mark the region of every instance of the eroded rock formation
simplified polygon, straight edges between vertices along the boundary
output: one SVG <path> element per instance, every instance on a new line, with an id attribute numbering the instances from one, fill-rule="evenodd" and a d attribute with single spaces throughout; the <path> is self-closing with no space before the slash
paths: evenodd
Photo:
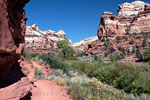
<path id="1" fill-rule="evenodd" d="M 143 1 L 134 1 L 136 2 L 128 3 L 123 3 L 123 4 L 118 6 L 118 16 L 116 16 L 109 12 L 104 12 L 104 13 L 101 19 L 101 22 L 98 29 L 98 36 L 101 40 L 103 38 L 112 37 L 118 35 L 123 35 L 128 32 L 131 33 L 137 33 L 146 32 L 150 32 L 150 4 L 142 2 Z"/>
<path id="2" fill-rule="evenodd" d="M 25 13 L 23 9 L 23 8 L 25 5 L 29 0 L 0 0 L 0 75 L 1 75 L 7 71 L 16 63 L 19 58 L 23 48 L 24 42 L 24 37 L 26 28 L 25 23 L 27 18 L 25 17 Z"/>
<path id="3" fill-rule="evenodd" d="M 65 32 L 62 30 L 61 30 L 58 32 L 57 32 L 50 30 L 40 30 L 36 24 L 34 24 L 30 26 L 27 26 L 25 38 L 25 42 L 26 46 L 25 47 L 27 48 L 31 48 L 34 53 L 36 52 L 41 53 L 55 53 L 57 46 L 57 42 L 63 40 L 67 40 L 69 44 L 72 42 L 65 37 Z"/>
<path id="4" fill-rule="evenodd" d="M 87 51 L 88 47 L 88 45 L 92 43 L 93 42 L 97 41 L 98 39 L 98 37 L 96 36 L 92 36 L 94 37 L 87 38 L 83 40 L 82 40 L 79 42 L 71 44 L 74 49 L 76 53 L 80 53 L 86 51 Z"/>
<path id="5" fill-rule="evenodd" d="M 131 3 L 123 3 L 123 4 L 118 6 L 118 16 L 116 16 L 113 14 L 109 12 L 104 12 L 103 16 L 101 17 L 101 21 L 99 26 L 97 35 L 99 39 L 99 40 L 94 42 L 90 44 L 89 45 L 88 51 L 85 53 L 88 55 L 95 55 L 103 57 L 110 57 L 112 54 L 119 57 L 120 58 L 125 60 L 123 61 L 136 61 L 137 59 L 136 55 L 135 53 L 137 49 L 140 50 L 141 53 L 143 53 L 145 48 L 149 48 L 150 46 L 150 4 L 140 1 L 135 1 Z M 145 42 L 146 46 L 144 48 L 142 45 L 145 38 L 146 44 Z"/>

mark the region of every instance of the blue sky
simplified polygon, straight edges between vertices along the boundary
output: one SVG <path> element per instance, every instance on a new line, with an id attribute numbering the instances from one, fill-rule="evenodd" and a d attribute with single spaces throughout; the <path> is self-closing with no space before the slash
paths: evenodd
<path id="1" fill-rule="evenodd" d="M 117 14 L 117 8 L 118 4 L 121 4 L 125 2 L 131 2 L 135 0 L 30 0 L 30 2 L 25 6 L 26 13 L 27 19 L 28 17 L 27 25 L 37 24 L 38 25 L 40 29 L 45 30 L 51 29 L 49 30 L 59 31 L 61 28 L 66 33 L 66 37 L 70 39 L 73 42 L 77 42 L 81 40 L 97 34 L 97 29 L 100 22 L 100 19 L 104 11 L 108 11 L 114 13 L 116 16 Z M 149 0 L 143 0 L 141 1 L 150 2 Z"/>

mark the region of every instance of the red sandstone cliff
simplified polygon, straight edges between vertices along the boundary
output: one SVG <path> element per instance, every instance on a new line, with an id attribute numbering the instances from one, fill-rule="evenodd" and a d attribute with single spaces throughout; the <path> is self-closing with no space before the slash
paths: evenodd
<path id="1" fill-rule="evenodd" d="M 97 34 L 100 39 L 104 38 L 111 37 L 118 35 L 123 35 L 128 32 L 131 33 L 137 33 L 146 32 L 150 32 L 150 4 L 145 3 L 141 1 L 134 1 L 136 2 L 128 3 L 123 3 L 123 4 L 118 6 L 118 16 L 116 16 L 109 12 L 104 12 L 103 16 L 101 17 L 101 21 L 98 30 L 98 34 Z"/>
<path id="2" fill-rule="evenodd" d="M 26 28 L 25 23 L 27 18 L 25 16 L 25 10 L 24 12 L 23 8 L 25 5 L 29 0 L 0 0 L 0 75 L 4 73 L 10 69 L 13 65 L 17 63 L 17 61 L 19 58 L 23 48 L 24 42 L 24 37 Z"/>

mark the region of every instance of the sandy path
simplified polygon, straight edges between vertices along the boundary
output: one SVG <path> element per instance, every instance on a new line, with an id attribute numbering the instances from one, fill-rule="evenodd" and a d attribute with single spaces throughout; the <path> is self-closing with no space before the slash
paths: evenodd
<path id="1" fill-rule="evenodd" d="M 46 80 L 40 80 L 36 82 L 33 84 L 37 87 L 33 88 L 32 93 L 32 95 L 31 100 L 71 100 L 73 99 L 69 99 L 69 95 L 67 95 L 67 91 L 63 89 L 58 85 L 54 82 Z"/>
<path id="2" fill-rule="evenodd" d="M 67 91 L 62 88 L 61 86 L 57 85 L 57 83 L 52 81 L 44 80 L 36 80 L 38 81 L 34 82 L 34 86 L 36 86 L 32 88 L 31 93 L 32 93 L 31 100 L 72 100 L 68 94 L 67 96 Z M 27 77 L 32 80 L 33 79 L 34 79 L 35 66 L 36 67 L 42 69 L 45 75 L 45 79 L 46 78 L 48 77 L 48 73 L 53 70 L 48 66 L 40 65 L 37 63 L 33 61 L 29 63 L 26 61 L 22 61 L 20 65 L 22 65 L 22 69 L 24 69 L 24 72 L 28 72 L 28 73 Z"/>

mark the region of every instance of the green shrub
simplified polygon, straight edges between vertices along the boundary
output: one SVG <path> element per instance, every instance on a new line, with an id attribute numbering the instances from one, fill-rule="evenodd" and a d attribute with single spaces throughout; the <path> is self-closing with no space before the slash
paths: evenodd
<path id="1" fill-rule="evenodd" d="M 138 33 L 134 33 L 132 34 L 136 36 L 137 34 Z"/>
<path id="2" fill-rule="evenodd" d="M 105 42 L 105 41 L 104 37 L 102 40 L 101 38 L 101 42 Z"/>
<path id="3" fill-rule="evenodd" d="M 123 89 L 127 92 L 130 92 L 132 87 L 132 83 L 134 78 L 134 76 L 129 70 L 125 70 L 121 72 L 120 73 L 120 74 L 118 78 L 116 80 L 116 84 L 114 85 L 118 88 Z"/>
<path id="4" fill-rule="evenodd" d="M 92 90 L 92 86 L 90 84 L 86 83 L 81 83 L 83 84 L 72 84 L 70 88 L 69 89 L 69 94 L 72 95 L 73 99 L 76 100 L 92 100 L 93 95 Z"/>
<path id="5" fill-rule="evenodd" d="M 109 47 L 110 46 L 110 42 L 109 41 L 105 41 L 104 44 L 105 47 Z"/>
<path id="6" fill-rule="evenodd" d="M 126 35 L 130 35 L 130 33 L 128 32 L 126 32 Z"/>
<path id="7" fill-rule="evenodd" d="M 136 56 L 140 61 L 143 60 L 143 56 L 139 49 L 137 49 L 136 52 Z"/>
<path id="8" fill-rule="evenodd" d="M 35 71 L 34 75 L 37 80 L 44 80 L 45 79 L 44 74 L 42 70 L 36 67 L 35 66 Z"/>
<path id="9" fill-rule="evenodd" d="M 127 53 L 130 54 L 130 50 L 128 49 L 127 48 Z"/>
<path id="10" fill-rule="evenodd" d="M 31 48 L 25 48 L 23 52 L 23 56 L 29 61 L 31 60 L 31 55 L 30 57 L 31 52 Z"/>
<path id="11" fill-rule="evenodd" d="M 117 36 L 116 38 L 116 42 L 119 43 L 121 39 L 120 36 Z"/>
<path id="12" fill-rule="evenodd" d="M 109 65 L 105 66 L 103 65 L 101 66 L 97 69 L 93 71 L 93 76 L 95 77 L 102 82 L 109 84 L 111 84 L 112 85 L 115 78 L 113 74 L 113 72 L 115 69 L 116 68 L 112 65 Z"/>
<path id="13" fill-rule="evenodd" d="M 41 56 L 40 54 L 40 58 L 46 63 L 44 64 L 47 64 L 51 66 L 51 68 L 57 69 L 61 69 L 65 71 L 68 71 L 68 66 L 64 63 L 62 59 L 56 56 L 51 54 L 47 55 L 48 54 L 42 54 Z"/>
<path id="14" fill-rule="evenodd" d="M 118 59 L 117 56 L 111 55 L 110 57 L 110 61 L 113 63 L 117 62 Z"/>
<path id="15" fill-rule="evenodd" d="M 132 40 L 128 42 L 130 43 L 128 44 L 133 45 L 134 43 L 134 41 Z"/>
<path id="16" fill-rule="evenodd" d="M 98 61 L 98 56 L 96 55 L 94 55 L 94 60 L 97 61 Z"/>
<path id="17" fill-rule="evenodd" d="M 142 43 L 143 49 L 146 45 L 146 38 L 144 38 Z"/>
<path id="18" fill-rule="evenodd" d="M 149 62 L 150 60 L 150 47 L 149 49 L 145 49 L 144 54 L 144 61 Z"/>
<path id="19" fill-rule="evenodd" d="M 57 43 L 58 48 L 63 48 L 67 46 L 68 46 L 68 42 L 66 40 L 62 40 Z"/>
<path id="20" fill-rule="evenodd" d="M 133 47 L 131 52 L 133 55 L 136 51 L 134 47 Z"/>
<path id="21" fill-rule="evenodd" d="M 71 46 L 67 46 L 63 48 L 62 51 L 63 55 L 65 58 L 68 57 L 72 57 L 75 53 L 75 52 Z"/>
<path id="22" fill-rule="evenodd" d="M 86 52 L 82 52 L 76 55 L 77 57 L 81 57 L 86 56 Z"/>
<path id="23" fill-rule="evenodd" d="M 143 93 L 148 94 L 150 93 L 150 74 L 146 75 L 146 74 L 142 75 L 138 78 L 139 79 L 134 80 L 133 85 L 134 89 L 131 91 L 135 94 L 139 94 L 138 95 Z"/>
<path id="24" fill-rule="evenodd" d="M 110 53 L 111 55 L 111 51 L 110 50 L 105 52 L 105 57 L 107 57 Z"/>

